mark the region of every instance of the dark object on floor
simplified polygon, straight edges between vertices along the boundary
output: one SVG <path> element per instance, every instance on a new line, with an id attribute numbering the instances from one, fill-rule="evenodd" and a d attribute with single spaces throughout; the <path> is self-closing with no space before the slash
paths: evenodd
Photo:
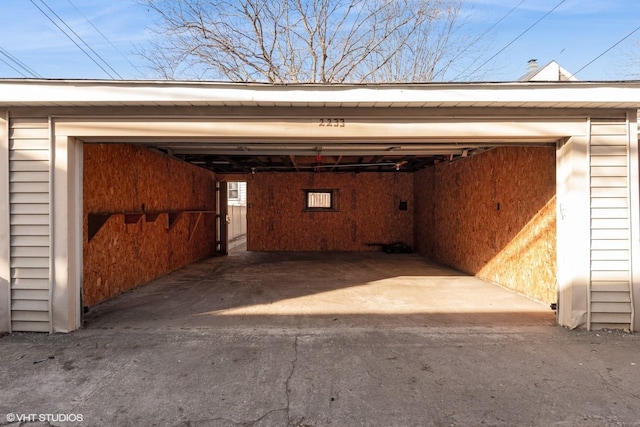
<path id="1" fill-rule="evenodd" d="M 403 253 L 412 253 L 412 248 L 402 242 L 396 242 L 387 244 L 381 243 L 367 243 L 367 246 L 378 246 L 382 247 L 382 251 L 386 253 L 392 254 Z"/>

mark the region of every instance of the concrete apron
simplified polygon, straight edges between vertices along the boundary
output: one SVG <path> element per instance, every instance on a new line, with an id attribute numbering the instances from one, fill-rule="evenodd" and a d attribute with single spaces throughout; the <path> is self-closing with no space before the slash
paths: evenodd
<path id="1" fill-rule="evenodd" d="M 255 253 L 236 249 L 228 257 L 212 258 L 196 263 L 94 307 L 86 317 L 86 328 L 218 327 L 335 327 L 350 326 L 373 327 L 408 326 L 476 326 L 555 325 L 554 313 L 549 307 L 529 300 L 510 291 L 432 262 L 417 254 L 353 253 Z"/>

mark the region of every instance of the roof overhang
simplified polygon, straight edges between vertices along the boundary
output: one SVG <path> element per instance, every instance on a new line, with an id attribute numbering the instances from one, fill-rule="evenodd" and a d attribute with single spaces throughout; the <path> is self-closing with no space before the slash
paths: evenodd
<path id="1" fill-rule="evenodd" d="M 123 81 L 0 79 L 0 108 L 20 107 L 67 106 L 75 107 L 160 106 L 274 107 L 371 107 L 375 108 L 486 107 L 496 108 L 509 107 L 544 108 L 596 108 L 635 109 L 640 107 L 640 81 L 606 82 L 519 82 L 497 83 L 453 83 L 332 85 L 304 84 L 276 85 L 253 83 L 236 83 L 169 81 Z"/>
<path id="2" fill-rule="evenodd" d="M 60 130 L 69 119 L 76 126 L 69 134 L 87 143 L 117 142 L 139 144 L 220 173 L 250 173 L 259 170 L 292 171 L 414 171 L 441 161 L 452 161 L 504 145 L 538 147 L 555 146 L 556 141 L 575 132 L 553 126 L 568 126 L 561 117 L 575 114 L 552 112 L 548 109 L 581 109 L 634 110 L 640 107 L 640 81 L 616 82 L 550 82 L 323 85 L 303 84 L 281 85 L 238 83 L 159 81 L 115 81 L 0 79 L 0 108 L 50 108 Z M 309 118 L 322 115 L 316 110 L 298 111 L 290 108 L 347 108 L 348 126 L 336 134 L 320 133 L 317 123 Z M 244 113 L 231 110 L 228 117 L 183 117 L 172 108 L 211 107 L 218 112 L 226 107 L 247 107 Z M 450 114 L 444 119 L 431 120 L 420 108 L 463 108 L 471 111 Z M 73 111 L 59 112 L 56 107 L 81 107 L 78 117 Z M 145 113 L 130 119 L 127 114 L 141 106 Z M 487 120 L 485 107 L 494 109 L 493 116 Z M 521 109 L 541 109 L 536 114 L 531 113 Z M 390 107 L 395 111 L 373 110 Z"/>

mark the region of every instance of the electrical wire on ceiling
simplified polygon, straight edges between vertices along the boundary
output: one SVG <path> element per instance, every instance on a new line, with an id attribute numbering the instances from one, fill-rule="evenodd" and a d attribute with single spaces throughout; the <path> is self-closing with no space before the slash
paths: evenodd
<path id="1" fill-rule="evenodd" d="M 10 62 L 1 58 L 0 57 L 0 62 L 2 62 L 25 78 L 32 77 L 41 78 L 41 76 L 34 70 L 21 61 L 16 57 L 10 53 L 4 48 L 0 47 L 0 54 L 6 57 Z"/>
<path id="2" fill-rule="evenodd" d="M 119 53 L 138 73 L 142 78 L 143 74 L 137 66 L 130 60 L 128 56 L 121 52 L 113 42 L 85 15 L 82 12 L 71 0 L 67 0 L 72 7 L 98 32 L 102 37 L 106 41 L 111 45 L 113 49 Z"/>
<path id="3" fill-rule="evenodd" d="M 474 74 L 486 65 L 509 47 L 528 32 L 549 15 L 557 9 L 568 0 L 561 0 L 558 4 L 536 21 L 512 40 L 508 43 L 496 53 L 484 62 L 479 66 L 472 72 L 470 74 Z"/>
<path id="4" fill-rule="evenodd" d="M 75 31 L 43 0 L 39 0 L 43 6 L 47 8 L 53 16 L 54 16 L 87 48 L 84 48 L 66 31 L 44 10 L 33 0 L 30 0 L 33 5 L 42 13 L 70 40 L 105 73 L 111 78 L 115 80 L 114 73 L 118 78 L 123 79 L 123 77 L 111 66 L 79 35 Z M 92 52 L 95 57 L 90 54 L 87 49 Z M 95 58 L 97 57 L 104 65 L 104 66 Z M 109 72 L 106 68 L 110 69 L 113 73 Z"/>

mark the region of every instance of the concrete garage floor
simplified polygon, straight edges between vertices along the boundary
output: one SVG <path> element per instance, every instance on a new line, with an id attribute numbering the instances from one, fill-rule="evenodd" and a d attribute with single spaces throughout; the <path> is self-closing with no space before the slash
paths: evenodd
<path id="1" fill-rule="evenodd" d="M 555 325 L 554 313 L 550 308 L 524 298 L 504 289 L 429 261 L 420 255 L 374 253 L 280 253 L 232 251 L 229 256 L 207 259 L 154 281 L 148 285 L 94 307 L 86 318 L 86 326 L 90 328 L 209 327 L 338 327 L 441 326 L 476 325 L 480 326 Z"/>
<path id="2" fill-rule="evenodd" d="M 554 314 L 546 307 L 500 288 L 435 264 L 417 255 L 357 254 L 295 254 L 234 252 L 229 256 L 199 262 L 91 309 L 84 329 L 67 335 L 16 334 L 0 338 L 0 415 L 82 414 L 82 423 L 51 421 L 50 425 L 299 426 L 401 426 L 534 425 L 587 426 L 640 424 L 640 337 L 620 332 L 569 331 L 554 325 Z"/>

